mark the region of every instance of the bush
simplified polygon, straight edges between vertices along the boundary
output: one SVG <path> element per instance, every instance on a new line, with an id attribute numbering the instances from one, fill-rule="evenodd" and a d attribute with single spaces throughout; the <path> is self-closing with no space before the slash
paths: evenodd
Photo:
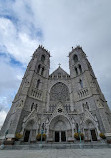
<path id="1" fill-rule="evenodd" d="M 41 139 L 41 134 L 37 134 L 36 138 L 39 142 Z"/>
<path id="2" fill-rule="evenodd" d="M 37 134 L 36 138 L 39 142 L 41 139 L 41 134 Z M 42 141 L 45 141 L 46 139 L 46 134 L 42 134 Z"/>
<path id="3" fill-rule="evenodd" d="M 42 136 L 42 140 L 45 141 L 46 139 L 46 134 L 43 134 Z"/>
<path id="4" fill-rule="evenodd" d="M 106 136 L 102 133 L 99 134 L 99 135 L 102 139 L 106 139 Z"/>
<path id="5" fill-rule="evenodd" d="M 15 137 L 17 140 L 22 138 L 24 136 L 22 134 L 18 133 L 17 134 L 16 132 Z"/>
<path id="6" fill-rule="evenodd" d="M 75 133 L 74 136 L 75 139 L 80 140 L 80 136 L 81 136 L 81 140 L 85 139 L 84 138 L 84 134 L 82 133 L 78 134 L 80 133 Z"/>

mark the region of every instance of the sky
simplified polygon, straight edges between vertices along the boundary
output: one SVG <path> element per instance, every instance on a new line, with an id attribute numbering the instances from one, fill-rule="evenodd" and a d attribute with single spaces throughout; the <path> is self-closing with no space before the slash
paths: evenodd
<path id="1" fill-rule="evenodd" d="M 78 45 L 82 46 L 85 53 L 93 68 L 98 81 L 107 101 L 110 108 L 111 108 L 111 0 L 46 0 L 0 0 L 0 125 L 1 127 L 7 114 L 10 108 L 15 95 L 19 87 L 28 63 L 29 62 L 34 51 L 38 46 L 39 44 L 43 46 L 50 51 L 51 57 L 51 63 L 50 72 L 54 71 L 58 66 L 60 62 L 62 67 L 65 71 L 69 72 L 68 55 L 71 50 L 72 46 L 75 47 Z"/>

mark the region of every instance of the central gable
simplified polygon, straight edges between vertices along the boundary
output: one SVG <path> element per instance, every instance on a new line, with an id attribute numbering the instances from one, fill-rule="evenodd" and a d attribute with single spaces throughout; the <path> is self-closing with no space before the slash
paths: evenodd
<path id="1" fill-rule="evenodd" d="M 70 75 L 66 72 L 59 66 L 52 74 L 51 73 L 49 77 L 52 78 L 57 78 L 55 77 L 60 78 L 70 78 Z"/>

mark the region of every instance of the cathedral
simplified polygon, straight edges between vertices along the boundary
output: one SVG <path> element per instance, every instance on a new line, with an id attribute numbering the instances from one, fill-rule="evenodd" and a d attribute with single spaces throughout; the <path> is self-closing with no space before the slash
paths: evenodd
<path id="1" fill-rule="evenodd" d="M 68 56 L 69 58 L 69 63 L 70 75 L 66 72 L 59 66 L 53 73 L 49 74 L 50 64 L 50 52 L 46 50 L 43 46 L 39 46 L 34 52 L 31 60 L 28 65 L 20 86 L 18 91 L 15 97 L 10 110 L 8 113 L 1 130 L 0 137 L 1 140 L 5 138 L 10 139 L 14 139 L 16 134 L 19 133 L 23 135 L 22 142 L 37 142 L 37 135 L 41 133 L 46 134 L 46 142 L 68 142 L 75 141 L 74 133 L 83 133 L 85 141 L 100 141 L 100 133 L 104 134 L 107 140 L 111 138 L 111 113 L 104 96 L 100 88 L 95 75 L 86 55 L 80 45 L 75 48 L 72 47 L 72 49 Z"/>

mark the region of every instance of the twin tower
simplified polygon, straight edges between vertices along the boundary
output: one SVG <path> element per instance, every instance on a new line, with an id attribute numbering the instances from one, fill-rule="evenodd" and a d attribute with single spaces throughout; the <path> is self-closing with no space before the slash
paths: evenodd
<path id="1" fill-rule="evenodd" d="M 80 46 L 75 47 L 77 48 L 72 48 L 72 50 L 69 54 L 69 62 L 70 74 L 64 71 L 60 66 L 51 74 L 49 74 L 50 64 L 50 54 L 43 46 L 39 46 L 34 53 L 31 60 L 28 65 L 19 89 L 15 97 L 10 110 L 8 113 L 2 128 L 1 130 L 0 139 L 4 139 L 7 130 L 7 139 L 14 139 L 17 132 L 23 135 L 21 141 L 28 142 L 37 142 L 36 137 L 40 132 L 45 133 L 47 137 L 47 141 L 54 142 L 63 142 L 74 141 L 74 134 L 80 132 L 84 134 L 84 141 L 95 141 L 100 140 L 100 133 L 103 133 L 107 139 L 111 139 L 111 114 L 108 106 L 103 94 L 102 93 L 92 68 L 84 52 Z"/>

